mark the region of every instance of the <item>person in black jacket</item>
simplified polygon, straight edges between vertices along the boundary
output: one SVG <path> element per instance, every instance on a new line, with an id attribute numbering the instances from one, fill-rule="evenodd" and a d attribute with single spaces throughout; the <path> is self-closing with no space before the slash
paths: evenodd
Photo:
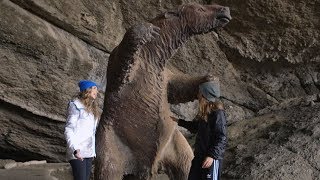
<path id="1" fill-rule="evenodd" d="M 186 128 L 192 133 L 197 133 L 194 152 L 195 157 L 193 158 L 188 178 L 188 180 L 220 180 L 221 172 L 221 166 L 227 140 L 226 123 L 226 117 L 225 112 L 223 108 L 223 104 L 219 100 L 220 94 L 219 83 L 216 81 L 211 81 L 203 83 L 199 86 L 198 101 L 199 99 L 199 112 L 196 118 L 192 121 L 187 121 L 180 119 L 179 120 L 174 118 L 173 119 L 178 122 L 178 125 Z"/>

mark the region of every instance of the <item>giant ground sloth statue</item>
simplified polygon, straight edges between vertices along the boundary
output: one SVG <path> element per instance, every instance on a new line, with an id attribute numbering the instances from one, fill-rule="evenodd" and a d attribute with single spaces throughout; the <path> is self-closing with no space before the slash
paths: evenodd
<path id="1" fill-rule="evenodd" d="M 192 151 L 188 143 L 181 133 L 176 129 L 176 123 L 170 119 L 169 103 L 187 102 L 195 99 L 199 83 L 204 82 L 205 78 L 181 79 L 169 80 L 165 68 L 169 59 L 184 42 L 193 35 L 206 33 L 226 25 L 231 18 L 229 8 L 217 5 L 201 5 L 192 3 L 180 6 L 176 11 L 167 12 L 157 17 L 149 23 L 140 24 L 128 29 L 122 41 L 113 51 L 110 56 L 107 73 L 107 85 L 105 96 L 104 107 L 97 133 L 97 154 L 95 170 L 95 179 L 117 180 L 124 179 L 152 179 L 161 168 L 172 180 L 182 180 L 187 178 L 193 155 Z"/>

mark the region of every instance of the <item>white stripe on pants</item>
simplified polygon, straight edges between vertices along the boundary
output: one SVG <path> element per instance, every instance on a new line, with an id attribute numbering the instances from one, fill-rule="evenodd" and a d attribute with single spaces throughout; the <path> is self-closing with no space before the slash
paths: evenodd
<path id="1" fill-rule="evenodd" d="M 212 165 L 210 169 L 210 174 L 207 174 L 207 179 L 210 180 L 219 180 L 219 164 L 220 166 L 219 160 L 214 160 Z"/>

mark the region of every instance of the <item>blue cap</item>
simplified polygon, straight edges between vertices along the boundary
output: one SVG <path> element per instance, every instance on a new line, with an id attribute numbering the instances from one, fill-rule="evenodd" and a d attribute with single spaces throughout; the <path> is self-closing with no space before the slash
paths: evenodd
<path id="1" fill-rule="evenodd" d="M 87 89 L 92 87 L 95 86 L 97 87 L 97 84 L 95 82 L 87 80 L 82 80 L 80 81 L 79 81 L 78 85 L 80 89 L 80 92 L 87 90 Z"/>
<path id="2" fill-rule="evenodd" d="M 220 96 L 220 87 L 218 82 L 208 81 L 210 82 L 206 82 L 199 85 L 199 90 L 200 92 L 208 101 L 215 102 L 216 98 L 219 98 Z"/>

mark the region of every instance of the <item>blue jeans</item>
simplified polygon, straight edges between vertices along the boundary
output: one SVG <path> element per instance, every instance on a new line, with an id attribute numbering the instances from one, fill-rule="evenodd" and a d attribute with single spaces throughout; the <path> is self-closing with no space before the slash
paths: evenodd
<path id="1" fill-rule="evenodd" d="M 92 161 L 93 158 L 84 158 L 83 161 L 76 159 L 70 160 L 69 163 L 71 164 L 74 180 L 89 180 L 90 178 L 91 173 Z"/>

